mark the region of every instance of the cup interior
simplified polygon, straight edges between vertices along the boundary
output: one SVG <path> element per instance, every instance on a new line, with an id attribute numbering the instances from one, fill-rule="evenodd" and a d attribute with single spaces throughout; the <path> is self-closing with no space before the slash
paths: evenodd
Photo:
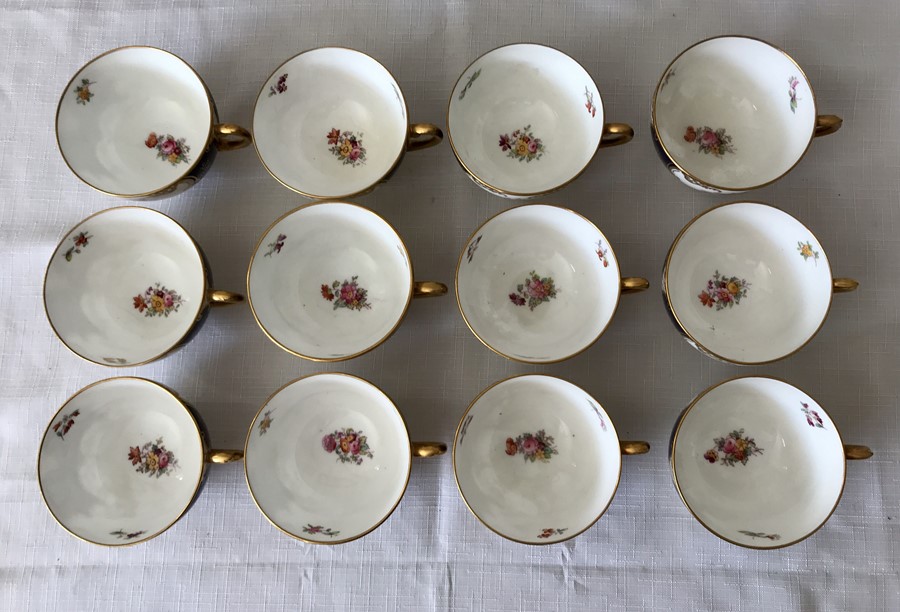
<path id="1" fill-rule="evenodd" d="M 152 538 L 168 528 L 187 510 L 199 487 L 204 470 L 203 446 L 199 427 L 187 408 L 169 391 L 150 381 L 134 378 L 117 378 L 99 382 L 82 389 L 55 414 L 44 435 L 39 452 L 38 478 L 42 494 L 51 513 L 66 530 L 85 541 L 108 546 L 131 544 Z"/>
<path id="2" fill-rule="evenodd" d="M 315 543 L 341 543 L 365 535 L 388 517 L 403 496 L 409 477 L 411 458 L 410 443 L 404 421 L 391 400 L 377 387 L 359 378 L 338 374 L 319 374 L 300 379 L 281 389 L 261 408 L 249 431 L 245 451 L 245 466 L 248 485 L 259 508 L 274 525 L 289 535 Z"/>
<path id="3" fill-rule="evenodd" d="M 839 501 L 843 488 L 846 467 L 842 442 L 835 426 L 825 411 L 804 392 L 786 383 L 772 379 L 748 377 L 729 381 L 706 391 L 686 412 L 677 428 L 672 449 L 672 460 L 675 482 L 685 503 L 694 515 L 716 535 L 739 545 L 775 549 L 802 540 L 824 524 Z"/>
<path id="4" fill-rule="evenodd" d="M 542 363 L 565 359 L 590 346 L 604 331 L 616 310 L 620 294 L 620 275 L 617 260 L 605 237 L 595 225 L 577 213 L 550 205 L 527 205 L 505 211 L 490 219 L 477 230 L 461 253 L 457 275 L 457 292 L 460 309 L 471 330 L 488 346 L 504 356 L 523 361 Z"/>
<path id="5" fill-rule="evenodd" d="M 193 168 L 206 148 L 212 132 L 213 110 L 211 99 L 201 78 L 186 62 L 166 51 L 149 47 L 123 47 L 97 57 L 81 69 L 66 86 L 59 103 L 56 124 L 59 148 L 66 162 L 76 175 L 92 187 L 114 195 L 131 196 L 146 195 L 171 185 Z"/>
<path id="6" fill-rule="evenodd" d="M 451 95 L 448 112 L 448 127 L 451 143 L 460 163 L 481 182 L 512 195 L 532 195 L 552 190 L 575 178 L 589 163 L 598 147 L 604 126 L 603 106 L 597 86 L 583 67 L 569 56 L 553 48 L 534 44 L 513 44 L 493 50 L 480 57 L 462 74 Z"/>
<path id="7" fill-rule="evenodd" d="M 488 527 L 504 537 L 524 543 L 543 544 L 566 540 L 589 528 L 605 512 L 617 488 L 621 469 L 621 452 L 615 428 L 601 405 L 577 386 L 557 378 L 540 375 L 526 375 L 500 382 L 478 397 L 463 417 L 455 439 L 453 454 L 454 469 L 461 494 L 472 512 Z"/>
<path id="8" fill-rule="evenodd" d="M 139 364 L 161 356 L 186 337 L 206 303 L 205 269 L 199 249 L 187 232 L 171 218 L 150 209 L 135 207 L 121 207 L 106 210 L 83 220 L 66 235 L 52 256 L 45 276 L 44 299 L 49 321 L 63 343 L 81 357 L 103 365 L 119 366 Z"/>
<path id="9" fill-rule="evenodd" d="M 816 118 L 816 103 L 810 84 L 798 65 L 782 51 L 762 41 L 741 37 L 721 37 L 698 43 L 681 54 L 664 73 L 656 90 L 654 110 L 655 126 L 661 143 L 672 159 L 681 169 L 714 187 L 738 191 L 761 186 L 778 178 L 791 169 L 803 155 L 812 139 Z"/>
<path id="10" fill-rule="evenodd" d="M 325 47 L 301 53 L 280 65 L 264 85 L 256 101 L 253 119 L 254 142 L 263 164 L 284 185 L 311 198 L 342 197 L 366 190 L 386 176 L 397 163 L 406 147 L 408 127 L 407 106 L 398 83 L 384 66 L 369 56 L 351 49 Z"/>
<path id="11" fill-rule="evenodd" d="M 248 285 L 251 306 L 260 325 L 270 338 L 287 350 L 303 357 L 320 360 L 336 360 L 349 358 L 376 346 L 396 328 L 404 314 L 412 295 L 412 268 L 406 248 L 396 231 L 383 219 L 368 209 L 345 203 L 324 203 L 305 206 L 290 213 L 273 224 L 260 241 L 250 266 Z"/>
<path id="12" fill-rule="evenodd" d="M 816 333 L 827 315 L 832 295 L 831 269 L 823 249 L 811 232 L 795 218 L 773 207 L 761 203 L 740 202 L 711 209 L 690 223 L 673 245 L 666 268 L 664 281 L 669 305 L 675 317 L 690 337 L 704 349 L 718 357 L 742 363 L 763 363 L 787 356 L 804 346 Z"/>

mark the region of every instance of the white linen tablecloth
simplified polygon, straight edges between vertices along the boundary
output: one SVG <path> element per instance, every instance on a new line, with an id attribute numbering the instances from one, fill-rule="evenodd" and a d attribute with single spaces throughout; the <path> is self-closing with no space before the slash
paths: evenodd
<path id="1" fill-rule="evenodd" d="M 611 0 L 332 1 L 6 0 L 0 8 L 0 301 L 0 610 L 35 610 L 487 609 L 492 610 L 900 610 L 900 421 L 900 61 L 900 5 L 895 0 L 731 2 L 634 2 Z M 253 102 L 263 80 L 284 60 L 302 50 L 334 43 L 372 54 L 395 74 L 409 102 L 411 119 L 445 125 L 448 94 L 461 71 L 483 51 L 519 40 L 553 45 L 579 60 L 597 81 L 609 121 L 629 122 L 637 131 L 633 143 L 601 152 L 580 180 L 543 200 L 571 207 L 597 222 L 615 247 L 624 274 L 649 277 L 653 290 L 623 298 L 612 326 L 594 347 L 572 360 L 542 368 L 517 364 L 492 354 L 467 330 L 452 296 L 415 303 L 395 337 L 365 356 L 336 365 L 318 365 L 292 357 L 265 338 L 246 306 L 216 310 L 199 336 L 181 351 L 157 363 L 123 371 L 87 364 L 63 348 L 46 321 L 42 304 L 42 272 L 59 239 L 85 215 L 126 202 L 96 193 L 73 177 L 56 149 L 53 120 L 61 89 L 81 65 L 105 50 L 127 44 L 150 44 L 173 51 L 192 64 L 209 84 L 223 120 L 249 126 Z M 91 382 L 115 375 L 140 375 L 170 386 L 198 407 L 218 447 L 241 447 L 252 415 L 272 392 L 294 377 L 318 371 L 350 372 L 368 378 L 396 400 L 415 438 L 449 441 L 468 403 L 487 385 L 515 373 L 544 372 L 568 378 L 601 400 L 624 438 L 651 441 L 650 455 L 625 458 L 620 488 L 606 515 L 588 532 L 564 544 L 536 548 L 515 544 L 490 533 L 467 511 L 456 490 L 450 456 L 415 462 L 407 494 L 390 520 L 365 538 L 337 547 L 310 546 L 286 537 L 269 524 L 250 499 L 241 464 L 212 468 L 207 487 L 193 509 L 169 531 L 148 543 L 116 550 L 84 544 L 65 533 L 44 509 L 36 481 L 36 451 L 47 420 L 70 395 Z M 728 199 L 691 191 L 673 180 L 654 153 L 649 134 L 649 99 L 662 70 L 677 53 L 696 41 L 722 33 L 752 34 L 784 48 L 802 65 L 816 89 L 820 111 L 844 117 L 840 133 L 814 142 L 806 157 L 788 177 L 748 197 L 772 203 L 801 218 L 824 244 L 836 275 L 858 278 L 860 291 L 836 297 L 828 320 L 815 340 L 800 353 L 775 365 L 743 369 L 713 361 L 688 347 L 665 316 L 658 285 L 665 253 L 679 229 L 697 213 Z M 673 487 L 665 450 L 678 412 L 706 386 L 748 372 L 780 376 L 817 397 L 839 425 L 846 441 L 871 445 L 876 454 L 870 461 L 850 463 L 843 500 L 823 530 L 796 546 L 771 552 L 747 550 L 718 541 L 690 516 Z M 513 204 L 480 190 L 464 176 L 447 144 L 408 156 L 389 183 L 359 200 L 393 222 L 410 249 L 418 277 L 452 284 L 457 257 L 469 233 L 487 217 Z M 202 184 L 176 198 L 149 204 L 183 223 L 207 252 L 219 288 L 243 291 L 250 253 L 261 232 L 279 215 L 303 202 L 268 175 L 251 149 L 221 155 Z"/>

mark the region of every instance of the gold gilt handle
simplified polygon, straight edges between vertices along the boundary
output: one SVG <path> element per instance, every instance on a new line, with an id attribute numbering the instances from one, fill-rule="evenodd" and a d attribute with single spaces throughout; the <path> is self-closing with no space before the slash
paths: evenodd
<path id="1" fill-rule="evenodd" d="M 447 450 L 447 446 L 445 443 L 437 442 L 412 442 L 411 445 L 412 456 L 422 458 L 436 456 L 444 454 Z"/>
<path id="2" fill-rule="evenodd" d="M 434 297 L 444 295 L 448 292 L 448 287 L 442 283 L 430 281 L 425 281 L 421 282 L 415 282 L 413 289 L 413 297 L 419 298 L 422 297 Z"/>
<path id="3" fill-rule="evenodd" d="M 252 141 L 252 137 L 249 131 L 242 127 L 235 124 L 227 123 L 223 123 L 214 125 L 214 137 L 217 147 L 221 151 L 230 151 L 244 148 L 250 145 Z"/>
<path id="4" fill-rule="evenodd" d="M 216 306 L 221 306 L 235 304 L 243 302 L 244 298 L 241 294 L 220 290 L 211 290 L 208 295 L 209 300 L 211 305 Z"/>
<path id="5" fill-rule="evenodd" d="M 849 278 L 835 278 L 833 281 L 833 293 L 842 293 L 855 291 L 858 288 L 859 284 L 856 280 Z"/>
<path id="6" fill-rule="evenodd" d="M 846 459 L 851 460 L 863 460 L 872 457 L 874 453 L 869 447 L 860 445 L 848 445 L 844 444 L 844 450 Z"/>
<path id="7" fill-rule="evenodd" d="M 599 147 L 604 148 L 616 146 L 624 144 L 632 140 L 634 136 L 634 130 L 630 125 L 623 123 L 607 123 L 604 126 Z"/>
<path id="8" fill-rule="evenodd" d="M 814 134 L 815 138 L 832 134 L 838 131 L 842 125 L 842 119 L 835 115 L 818 115 L 816 118 L 816 122 Z"/>
<path id="9" fill-rule="evenodd" d="M 639 455 L 648 453 L 650 449 L 650 443 L 643 441 L 620 441 L 621 454 L 626 455 Z"/>
<path id="10" fill-rule="evenodd" d="M 623 277 L 621 280 L 621 294 L 627 294 L 640 292 L 649 288 L 649 282 L 647 279 L 640 277 Z"/>
<path id="11" fill-rule="evenodd" d="M 434 124 L 426 123 L 417 123 L 410 125 L 408 136 L 407 151 L 413 151 L 422 150 L 439 144 L 443 138 L 443 133 L 441 129 Z"/>
<path id="12" fill-rule="evenodd" d="M 229 463 L 241 460 L 243 457 L 243 452 L 239 450 L 215 449 L 209 449 L 204 460 L 208 463 L 221 464 Z"/>

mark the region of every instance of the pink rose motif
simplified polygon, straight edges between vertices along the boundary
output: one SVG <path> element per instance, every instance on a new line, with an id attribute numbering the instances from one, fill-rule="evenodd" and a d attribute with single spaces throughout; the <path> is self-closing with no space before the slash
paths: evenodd
<path id="1" fill-rule="evenodd" d="M 719 143 L 719 139 L 715 132 L 711 130 L 707 130 L 702 133 L 701 139 L 701 144 L 706 147 L 716 147 Z"/>
<path id="2" fill-rule="evenodd" d="M 360 442 L 358 438 L 352 441 L 349 445 L 349 448 L 351 455 L 358 455 L 360 451 Z"/>
<path id="3" fill-rule="evenodd" d="M 790 85 L 791 89 L 796 88 L 799 83 L 799 80 L 795 78 L 791 81 Z"/>
<path id="4" fill-rule="evenodd" d="M 717 299 L 722 302 L 727 303 L 732 301 L 732 297 L 730 293 L 725 289 L 721 289 L 717 290 Z"/>
<path id="5" fill-rule="evenodd" d="M 531 455 L 537 452 L 540 448 L 540 444 L 538 440 L 533 436 L 529 436 L 524 439 L 523 444 L 523 449 L 526 455 Z"/>
<path id="6" fill-rule="evenodd" d="M 350 160 L 355 161 L 359 158 L 361 152 L 359 147 L 355 146 L 351 151 L 348 157 L 349 157 Z"/>
<path id="7" fill-rule="evenodd" d="M 174 300 L 171 294 L 167 294 L 165 297 L 164 302 L 166 307 L 169 308 L 173 306 L 174 304 Z"/>
<path id="8" fill-rule="evenodd" d="M 158 461 L 159 469 L 166 468 L 169 463 L 169 454 L 166 452 L 161 452 L 158 457 Z"/>
<path id="9" fill-rule="evenodd" d="M 537 153 L 538 147 L 538 142 L 535 140 L 531 140 L 528 144 L 528 149 L 529 153 L 533 154 Z"/>
<path id="10" fill-rule="evenodd" d="M 527 294 L 531 297 L 541 299 L 547 296 L 548 292 L 544 284 L 541 280 L 530 280 L 526 285 Z"/>
<path id="11" fill-rule="evenodd" d="M 726 454 L 733 454 L 736 450 L 736 443 L 734 439 L 730 437 L 727 437 L 724 443 L 723 450 Z"/>
<path id="12" fill-rule="evenodd" d="M 161 146 L 162 150 L 166 155 L 173 154 L 178 146 L 173 138 L 169 138 L 163 142 Z"/>
<path id="13" fill-rule="evenodd" d="M 325 435 L 322 440 L 322 445 L 325 451 L 329 453 L 335 452 L 336 445 L 336 441 L 332 435 Z"/>
<path id="14" fill-rule="evenodd" d="M 352 303 L 356 298 L 356 289 L 349 283 L 345 283 L 341 286 L 340 295 L 340 299 L 347 303 Z"/>

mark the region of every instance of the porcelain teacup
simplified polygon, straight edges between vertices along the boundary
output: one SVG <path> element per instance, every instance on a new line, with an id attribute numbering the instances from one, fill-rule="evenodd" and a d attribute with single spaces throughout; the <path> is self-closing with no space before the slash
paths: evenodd
<path id="1" fill-rule="evenodd" d="M 628 124 L 606 123 L 603 105 L 598 87 L 587 71 L 574 59 L 560 51 L 543 45 L 522 43 L 503 46 L 485 53 L 466 68 L 453 88 L 448 105 L 448 133 L 453 151 L 459 163 L 476 184 L 497 195 L 514 198 L 527 198 L 551 192 L 568 184 L 583 172 L 600 148 L 626 143 L 633 138 L 633 130 Z"/>
<path id="2" fill-rule="evenodd" d="M 249 146 L 251 139 L 250 133 L 236 124 L 220 123 L 214 101 L 205 83 L 191 66 L 170 52 L 148 46 L 130 46 L 111 50 L 93 59 L 80 69 L 66 86 L 60 99 L 56 119 L 57 143 L 65 162 L 77 177 L 98 191 L 127 198 L 153 199 L 171 196 L 192 186 L 207 172 L 219 150 L 231 150 Z"/>
<path id="3" fill-rule="evenodd" d="M 403 417 L 389 397 L 373 384 L 352 375 L 321 373 L 292 381 L 273 394 L 259 410 L 249 429 L 244 450 L 247 485 L 259 509 L 272 524 L 286 534 L 309 543 L 340 544 L 362 537 L 382 524 L 398 505 L 408 485 L 412 457 L 427 457 L 446 453 L 446 444 L 435 442 L 411 443 Z"/>
<path id="4" fill-rule="evenodd" d="M 713 193 L 735 193 L 765 186 L 787 174 L 802 158 L 815 137 L 835 133 L 843 121 L 835 115 L 818 115 L 816 98 L 810 82 L 798 64 L 782 50 L 761 40 L 743 36 L 721 36 L 699 42 L 685 50 L 671 62 L 661 76 L 652 99 L 652 135 L 658 154 L 675 177 L 692 188 Z"/>
<path id="5" fill-rule="evenodd" d="M 209 463 L 224 463 L 241 459 L 241 451 L 210 449 L 207 429 L 197 413 L 173 392 L 154 382 L 140 378 L 122 377 L 96 382 L 80 390 L 57 411 L 44 432 L 38 456 L 38 478 L 41 494 L 51 514 L 66 531 L 87 542 L 107 546 L 123 546 L 143 542 L 160 535 L 180 519 L 195 501 L 205 480 Z"/>
<path id="6" fill-rule="evenodd" d="M 404 317 L 412 298 L 442 295 L 448 291 L 446 285 L 434 282 L 415 282 L 409 254 L 401 238 L 390 224 L 371 210 L 351 203 L 323 202 L 301 206 L 278 219 L 264 232 L 256 247 L 248 270 L 247 293 L 253 314 L 264 333 L 281 348 L 297 356 L 316 361 L 339 361 L 352 358 L 376 348 L 396 330 Z"/>
<path id="7" fill-rule="evenodd" d="M 715 207 L 702 213 L 681 230 L 669 251 L 663 271 L 663 297 L 672 319 L 693 346 L 713 357 L 740 365 L 769 363 L 791 355 L 807 344 L 824 324 L 834 293 L 853 291 L 859 283 L 849 278 L 833 278 L 829 261 L 816 237 L 798 220 L 777 208 L 758 202 L 733 202 Z"/>
<path id="8" fill-rule="evenodd" d="M 676 424 L 670 445 L 670 460 L 675 486 L 688 509 L 703 526 L 725 541 L 745 547 L 768 549 L 789 546 L 807 538 L 824 525 L 836 508 L 842 494 L 846 477 L 846 459 L 866 459 L 873 454 L 866 446 L 844 445 L 837 426 L 822 407 L 803 391 L 783 381 L 765 377 L 746 377 L 725 381 L 704 391 L 683 411 Z"/>
<path id="9" fill-rule="evenodd" d="M 135 366 L 159 359 L 189 341 L 200 328 L 211 305 L 232 304 L 244 300 L 240 294 L 214 290 L 206 258 L 198 245 L 183 227 L 163 213 L 141 207 L 125 206 L 105 210 L 86 218 L 67 233 L 50 258 L 44 281 L 44 305 L 51 327 L 66 347 L 82 358 L 105 366 Z"/>
<path id="10" fill-rule="evenodd" d="M 621 442 L 610 417 L 599 403 L 578 386 L 558 378 L 542 375 L 521 375 L 496 383 L 481 393 L 470 405 L 460 420 L 453 446 L 453 465 L 459 491 L 466 505 L 485 526 L 503 537 L 524 544 L 551 544 L 570 539 L 590 528 L 607 510 L 617 489 L 621 473 L 621 455 L 643 454 L 650 450 L 647 442 Z"/>
<path id="11" fill-rule="evenodd" d="M 473 233 L 460 254 L 456 272 L 456 287 L 459 309 L 468 326 L 480 341 L 493 351 L 507 358 L 528 363 L 552 363 L 574 356 L 590 347 L 606 330 L 617 308 L 621 294 L 644 290 L 649 286 L 646 279 L 620 276 L 619 263 L 606 237 L 591 221 L 573 211 L 550 205 L 532 204 L 506 210 L 489 219 Z"/>
<path id="12" fill-rule="evenodd" d="M 406 151 L 420 150 L 438 144 L 443 136 L 441 130 L 433 124 L 410 122 L 406 100 L 397 81 L 381 63 L 360 51 L 337 47 L 324 47 L 303 52 L 282 63 L 264 83 L 257 97 L 253 118 L 254 144 L 261 161 L 270 174 L 284 186 L 309 198 L 343 199 L 366 193 L 388 178 L 399 165 Z"/>

